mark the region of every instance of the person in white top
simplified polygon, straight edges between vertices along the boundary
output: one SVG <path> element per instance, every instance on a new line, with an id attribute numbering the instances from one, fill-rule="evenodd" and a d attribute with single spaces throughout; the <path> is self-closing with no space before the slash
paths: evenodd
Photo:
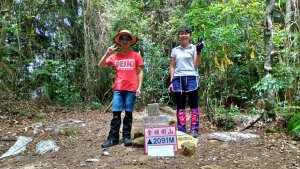
<path id="1" fill-rule="evenodd" d="M 202 39 L 200 37 L 198 40 L 198 44 L 194 45 L 190 43 L 191 37 L 191 29 L 187 27 L 184 27 L 179 30 L 179 37 L 181 44 L 177 47 L 173 48 L 171 55 L 170 70 L 170 76 L 171 82 L 170 87 L 170 91 L 174 92 L 176 98 L 177 114 L 177 120 L 178 130 L 186 133 L 186 113 L 185 108 L 186 96 L 188 97 L 188 101 L 190 109 L 191 118 L 190 119 L 191 123 L 190 128 L 190 134 L 195 137 L 199 137 L 199 116 L 200 110 L 198 106 L 198 92 L 200 84 L 199 77 L 198 68 L 201 64 L 201 51 L 203 47 Z"/>

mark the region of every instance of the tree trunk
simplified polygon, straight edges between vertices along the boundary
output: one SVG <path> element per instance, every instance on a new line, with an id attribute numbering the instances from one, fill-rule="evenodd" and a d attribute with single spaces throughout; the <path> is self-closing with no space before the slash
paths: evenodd
<path id="1" fill-rule="evenodd" d="M 272 23 L 272 13 L 274 6 L 274 0 L 267 0 L 266 3 L 266 13 L 264 25 L 265 26 L 264 31 L 265 42 L 266 56 L 264 65 L 264 69 L 268 72 L 269 72 L 272 70 L 271 61 L 271 56 L 273 48 L 273 40 Z"/>
<path id="2" fill-rule="evenodd" d="M 84 17 L 84 30 L 84 58 L 85 62 L 84 73 L 84 89 L 85 87 L 84 94 L 86 103 L 90 103 L 91 101 L 95 100 L 101 96 L 105 96 L 104 91 L 107 91 L 107 88 L 110 88 L 110 84 L 108 87 L 106 81 L 108 74 L 103 70 L 99 71 L 98 64 L 99 61 L 106 51 L 109 46 L 112 42 L 109 37 L 108 33 L 111 28 L 111 23 L 106 21 L 108 20 L 105 15 L 102 15 L 106 12 L 107 6 L 112 5 L 108 1 L 104 2 L 105 1 L 97 1 L 83 0 Z M 97 83 L 101 81 L 100 85 Z"/>
<path id="3" fill-rule="evenodd" d="M 0 37 L 0 63 L 2 60 L 2 56 L 3 58 L 4 51 L 6 44 L 6 35 L 8 30 L 7 30 L 9 14 L 12 3 L 10 0 L 2 0 L 1 2 L 0 9 L 1 17 L 3 13 L 4 18 L 3 16 L 2 21 L 2 27 Z"/>
<path id="4" fill-rule="evenodd" d="M 5 16 L 3 19 L 2 24 L 2 28 L 0 38 L 0 63 L 2 60 L 2 56 L 3 56 L 6 43 L 5 41 L 6 39 L 7 27 L 7 23 L 6 18 L 8 14 L 7 13 L 9 12 L 5 12 L 4 16 Z"/>
<path id="5" fill-rule="evenodd" d="M 90 10 L 91 6 L 91 2 L 87 1 L 83 1 L 83 5 L 85 13 L 83 23 L 84 21 L 84 56 L 85 63 L 84 76 L 84 86 L 86 90 L 85 91 L 85 101 L 86 103 L 90 103 L 93 90 L 92 89 L 90 83 L 91 76 L 90 75 L 90 52 L 89 33 L 89 29 L 88 25 L 89 20 L 88 13 Z"/>
<path id="6" fill-rule="evenodd" d="M 292 22 L 292 8 L 291 10 L 292 3 L 291 5 L 292 1 L 293 0 L 286 0 L 286 8 L 285 25 L 285 29 L 287 36 L 286 35 L 285 50 L 285 55 L 286 53 L 285 59 L 285 63 L 288 64 L 289 64 L 289 59 L 291 55 L 292 40 L 292 34 L 291 30 Z"/>
<path id="7" fill-rule="evenodd" d="M 300 0 L 292 0 L 292 6 L 293 14 L 294 18 L 293 16 L 293 21 L 292 30 L 295 36 L 294 42 L 296 53 L 297 51 L 296 58 L 296 63 L 295 63 L 298 68 L 300 65 L 300 58 L 299 43 L 299 39 L 300 23 L 300 12 L 299 14 L 300 8 Z"/>
<path id="8" fill-rule="evenodd" d="M 79 9 L 79 5 L 77 0 L 66 0 L 66 4 L 69 11 L 70 17 L 69 15 L 70 27 L 71 44 L 72 48 L 69 54 L 69 58 L 72 59 L 80 58 L 82 56 L 81 54 L 83 50 L 83 35 L 82 30 L 81 32 L 82 27 L 78 13 Z"/>
<path id="9" fill-rule="evenodd" d="M 300 50 L 299 39 L 300 21 L 300 16 L 299 12 L 300 8 L 300 0 L 291 0 L 291 8 L 292 12 L 291 27 L 292 39 L 291 48 L 293 56 L 290 58 L 293 58 L 293 63 L 294 67 L 300 67 Z M 294 83 L 293 94 L 296 95 L 300 95 L 300 87 L 299 85 L 300 81 L 300 77 L 298 76 L 297 76 Z M 294 102 L 294 98 L 292 95 L 290 100 L 293 100 Z"/>

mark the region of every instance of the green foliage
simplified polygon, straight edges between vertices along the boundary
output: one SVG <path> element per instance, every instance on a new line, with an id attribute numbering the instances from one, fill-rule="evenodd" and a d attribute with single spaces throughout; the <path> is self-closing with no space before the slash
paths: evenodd
<path id="1" fill-rule="evenodd" d="M 272 127 L 268 127 L 266 130 L 267 133 L 276 133 L 277 130 L 276 129 Z"/>
<path id="2" fill-rule="evenodd" d="M 294 65 L 284 65 L 284 63 L 280 63 L 275 66 L 273 75 L 277 78 L 278 84 L 280 84 L 281 90 L 279 90 L 281 105 L 283 105 L 287 103 L 291 104 L 298 105 L 300 104 L 300 96 L 296 94 L 300 86 L 296 84 L 299 83 L 299 79 L 296 78 L 299 77 L 300 77 L 300 68 Z M 288 96 L 285 100 L 285 93 L 289 93 Z"/>
<path id="3" fill-rule="evenodd" d="M 82 64 L 82 60 L 76 60 L 65 63 L 49 59 L 44 61 L 43 66 L 37 67 L 33 72 L 31 76 L 32 88 L 34 90 L 39 87 L 44 89 L 43 96 L 53 101 L 58 104 L 66 106 L 70 105 L 74 105 L 74 103 L 79 103 L 83 102 L 81 94 L 80 83 L 74 83 L 78 80 L 79 71 L 81 71 Z"/>
<path id="4" fill-rule="evenodd" d="M 23 110 L 24 111 L 19 111 L 18 114 L 22 117 L 28 117 L 29 115 L 29 113 L 27 111 Z"/>
<path id="5" fill-rule="evenodd" d="M 273 110 L 273 111 L 282 115 L 289 116 L 290 116 L 295 114 L 290 112 L 300 112 L 300 106 L 286 106 L 282 107 L 278 106 L 279 107 L 275 107 Z"/>
<path id="6" fill-rule="evenodd" d="M 279 81 L 270 74 L 266 74 L 265 77 L 262 78 L 258 83 L 253 86 L 254 89 L 260 93 L 260 95 L 263 95 L 265 93 L 273 93 L 275 91 L 279 91 L 279 90 L 284 88 L 284 84 L 283 83 Z"/>
<path id="7" fill-rule="evenodd" d="M 240 110 L 241 111 L 239 107 L 235 106 L 229 107 L 231 108 L 226 108 L 222 105 L 217 108 L 216 109 L 212 116 L 213 116 L 212 119 L 217 126 L 221 127 L 226 130 L 232 130 L 234 129 L 236 124 L 235 125 L 234 117 L 240 114 Z"/>
<path id="8" fill-rule="evenodd" d="M 177 32 L 180 27 L 187 26 L 193 28 L 192 41 L 194 44 L 199 36 L 203 37 L 204 46 L 202 54 L 202 64 L 199 70 L 201 75 L 200 100 L 200 105 L 211 107 L 218 105 L 225 105 L 228 97 L 233 96 L 239 98 L 245 103 L 254 102 L 258 98 L 262 98 L 271 93 L 272 98 L 266 98 L 272 102 L 271 111 L 275 106 L 300 105 L 299 88 L 299 48 L 295 42 L 290 48 L 286 48 L 291 38 L 296 42 L 298 38 L 298 31 L 287 32 L 284 25 L 285 1 L 276 2 L 273 19 L 274 51 L 272 51 L 272 75 L 266 75 L 263 68 L 265 53 L 264 31 L 265 1 L 261 0 L 227 1 L 164 1 L 155 0 L 151 1 L 140 0 L 100 1 L 52 1 L 24 0 L 22 1 L 6 1 L 2 4 L 4 11 L 0 14 L 1 32 L 4 36 L 0 37 L 0 86 L 1 98 L 29 99 L 33 92 L 40 90 L 42 95 L 53 103 L 68 106 L 85 102 L 93 108 L 100 108 L 103 103 L 110 102 L 114 75 L 113 70 L 109 68 L 100 70 L 95 66 L 100 59 L 98 55 L 104 53 L 103 46 L 111 46 L 114 35 L 122 29 L 129 29 L 137 36 L 138 42 L 132 49 L 141 52 L 145 61 L 142 95 L 137 99 L 138 105 L 144 105 L 151 102 L 158 102 L 162 104 L 172 104 L 174 100 L 168 91 L 169 79 L 169 57 L 171 49 L 179 43 Z M 219 115 L 232 117 L 241 110 L 236 107 L 224 108 L 217 106 Z M 271 113 L 286 113 L 287 109 L 279 109 Z M 101 34 L 95 25 L 101 25 Z M 93 22 L 92 18 L 100 18 Z M 252 113 L 257 113 L 254 109 Z"/>
<path id="9" fill-rule="evenodd" d="M 185 15 L 183 23 L 188 23 L 194 30 L 194 42 L 199 36 L 204 37 L 204 43 L 205 45 L 202 53 L 203 63 L 201 67 L 201 72 L 203 72 L 202 85 L 206 88 L 200 88 L 201 92 L 209 98 L 216 98 L 225 104 L 225 99 L 229 96 L 233 96 L 241 98 L 245 101 L 251 100 L 251 97 L 255 94 L 251 88 L 259 79 L 261 69 L 260 65 L 263 65 L 263 60 L 255 55 L 260 54 L 264 45 L 262 33 L 262 27 L 261 20 L 264 14 L 262 5 L 265 1 L 255 1 L 249 0 L 237 3 L 235 1 L 223 2 L 216 2 L 206 3 L 195 1 L 192 6 L 190 12 Z"/>
<path id="10" fill-rule="evenodd" d="M 287 123 L 287 128 L 289 132 L 291 137 L 294 138 L 298 137 L 300 134 L 300 113 L 299 115 L 300 110 L 300 106 L 288 106 L 280 107 L 278 106 L 273 109 L 274 112 L 280 115 L 285 119 L 286 119 Z"/>
<path id="11" fill-rule="evenodd" d="M 49 95 L 54 94 L 52 85 L 53 79 L 54 67 L 50 70 L 41 68 L 41 61 L 49 59 L 57 62 L 61 61 L 66 62 L 79 57 L 83 50 L 82 30 L 79 30 L 83 24 L 79 15 L 71 15 L 80 8 L 81 2 L 69 4 L 72 2 L 53 1 L 45 2 L 35 0 L 31 1 L 23 0 L 25 1 L 7 1 L 2 5 L 8 7 L 5 10 L 9 11 L 4 18 L 1 12 L 1 23 L 7 23 L 5 30 L 1 28 L 1 32 L 4 33 L 0 41 L 4 40 L 4 45 L 0 45 L 0 76 L 1 80 L 0 85 L 1 94 L 3 90 L 8 97 L 13 96 L 13 99 L 30 99 L 30 94 L 39 87 L 46 89 Z M 79 79 L 70 79 L 67 85 L 72 84 L 76 84 L 81 76 L 79 72 L 72 74 Z M 80 100 L 77 93 L 69 100 Z M 55 94 L 64 94 L 64 91 L 60 91 L 56 89 Z M 36 76 L 31 74 L 32 70 L 36 71 Z M 8 66 L 2 67 L 2 63 Z M 66 84 L 60 84 L 62 88 Z M 64 100 L 70 97 L 68 94 Z M 51 95 L 50 99 L 55 99 Z M 35 69 L 39 66 L 39 70 Z M 81 83 L 77 83 L 80 87 Z"/>
<path id="12" fill-rule="evenodd" d="M 96 109 L 101 109 L 103 106 L 100 102 L 96 101 L 92 101 L 91 103 L 91 107 L 93 110 Z"/>
<path id="13" fill-rule="evenodd" d="M 233 130 L 235 128 L 235 124 L 234 120 L 232 116 L 220 115 L 222 116 L 219 116 L 215 119 L 216 123 L 215 123 L 216 125 L 221 127 L 226 130 Z"/>
<path id="14" fill-rule="evenodd" d="M 290 135 L 293 139 L 294 138 L 300 135 L 300 115 L 299 113 L 295 113 L 295 115 L 288 120 L 288 129 L 290 133 Z"/>
<path id="15" fill-rule="evenodd" d="M 58 134 L 60 135 L 69 136 L 75 136 L 77 133 L 76 129 L 71 127 L 70 128 L 66 128 L 60 129 Z"/>
<path id="16" fill-rule="evenodd" d="M 254 108 L 252 108 L 248 113 L 248 114 L 253 115 L 257 115 L 261 113 L 260 110 L 258 110 Z"/>
<path id="17" fill-rule="evenodd" d="M 168 57 L 160 57 L 162 54 L 158 47 L 155 47 L 149 44 L 145 47 L 145 54 L 143 60 L 144 58 L 145 65 L 143 69 L 144 71 L 144 76 L 145 74 L 142 91 L 142 96 L 143 100 L 142 101 L 144 105 L 155 102 L 160 103 L 166 103 L 170 101 L 170 97 L 168 89 L 169 81 L 169 70 L 163 68 L 169 66 L 169 61 Z"/>
<path id="18" fill-rule="evenodd" d="M 46 114 L 48 113 L 41 112 L 37 112 L 36 115 L 35 115 L 37 119 L 46 119 L 48 115 Z"/>
<path id="19" fill-rule="evenodd" d="M 232 106 L 232 108 L 231 106 L 227 114 L 230 116 L 235 116 L 239 114 L 240 114 L 241 109 L 240 108 L 236 106 Z"/>

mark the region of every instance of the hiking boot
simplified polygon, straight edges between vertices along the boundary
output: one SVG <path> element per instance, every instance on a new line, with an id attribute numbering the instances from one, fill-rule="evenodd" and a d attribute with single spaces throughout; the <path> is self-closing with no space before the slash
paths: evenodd
<path id="1" fill-rule="evenodd" d="M 177 109 L 177 126 L 179 131 L 186 133 L 186 113 L 184 109 Z"/>
<path id="2" fill-rule="evenodd" d="M 107 148 L 118 144 L 120 142 L 112 139 L 108 139 L 105 143 L 101 144 L 102 149 L 103 148 Z"/>
<path id="3" fill-rule="evenodd" d="M 119 112 L 113 112 L 113 117 L 111 121 L 110 127 L 110 131 L 106 142 L 102 144 L 101 145 L 102 148 L 107 148 L 118 144 L 119 142 L 119 131 L 121 123 L 121 113 Z"/>
<path id="4" fill-rule="evenodd" d="M 133 118 L 132 117 L 132 112 L 125 111 L 125 115 L 123 121 L 123 142 L 125 146 L 131 146 L 132 144 L 131 136 L 132 122 Z"/>
<path id="5" fill-rule="evenodd" d="M 129 146 L 133 145 L 132 144 L 132 140 L 129 138 L 123 138 L 123 142 L 126 147 Z"/>
<path id="6" fill-rule="evenodd" d="M 192 132 L 191 134 L 194 138 L 198 138 L 199 136 L 200 135 L 196 132 Z"/>
<path id="7" fill-rule="evenodd" d="M 197 108 L 193 109 L 191 109 L 191 119 L 190 117 L 191 121 L 190 132 L 193 137 L 195 138 L 199 137 L 198 130 L 199 132 L 199 109 Z"/>

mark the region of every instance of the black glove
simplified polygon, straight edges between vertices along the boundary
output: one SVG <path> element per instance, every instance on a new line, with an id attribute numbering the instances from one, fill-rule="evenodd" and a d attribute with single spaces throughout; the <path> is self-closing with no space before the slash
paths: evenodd
<path id="1" fill-rule="evenodd" d="M 197 53 L 201 53 L 202 47 L 203 49 L 202 37 L 199 37 L 198 40 L 198 44 L 197 42 L 196 49 Z"/>

